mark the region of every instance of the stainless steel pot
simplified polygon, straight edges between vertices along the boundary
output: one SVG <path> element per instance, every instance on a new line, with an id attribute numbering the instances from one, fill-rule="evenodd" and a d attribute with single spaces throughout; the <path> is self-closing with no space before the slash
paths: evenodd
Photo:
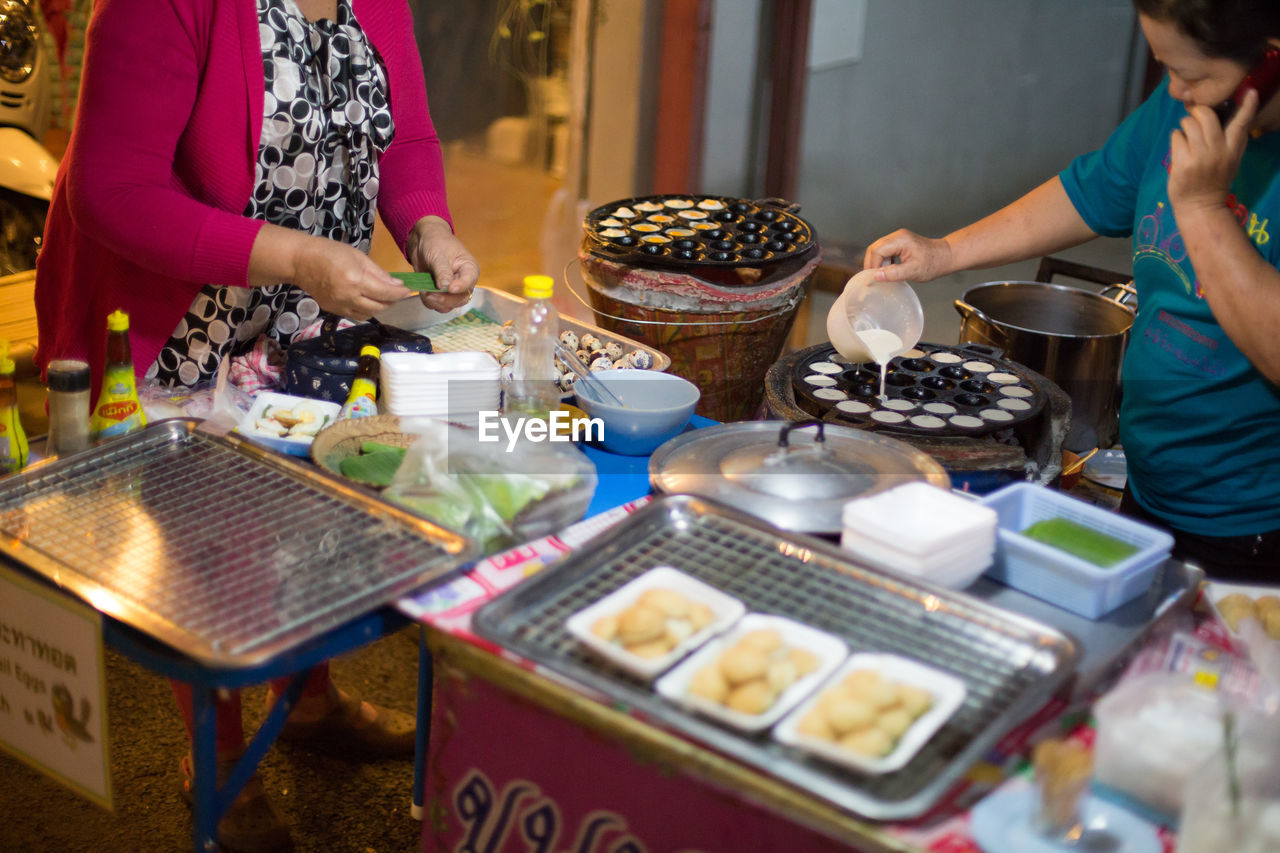
<path id="1" fill-rule="evenodd" d="M 1078 288 L 1035 282 L 992 282 L 971 288 L 953 304 L 962 317 L 959 342 L 977 342 L 1001 348 L 1009 360 L 1021 363 L 1054 381 L 1072 398 L 1073 428 L 1096 431 L 1096 446 L 1109 447 L 1116 439 L 1120 366 L 1134 316 L 1133 310 L 1120 302 L 1123 293 L 1133 293 L 1127 286 L 1118 286 L 1116 299 Z"/>

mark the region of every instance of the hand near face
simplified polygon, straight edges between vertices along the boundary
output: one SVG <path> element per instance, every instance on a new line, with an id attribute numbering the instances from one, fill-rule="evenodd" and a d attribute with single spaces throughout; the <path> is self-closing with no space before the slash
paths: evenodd
<path id="1" fill-rule="evenodd" d="M 1168 195 L 1176 215 L 1201 209 L 1217 209 L 1224 205 L 1248 140 L 1249 127 L 1258 109 L 1257 91 L 1249 90 L 1240 108 L 1224 128 L 1211 108 L 1203 105 L 1191 105 L 1179 128 L 1171 133 Z"/>
<path id="2" fill-rule="evenodd" d="M 478 280 L 479 268 L 477 261 L 454 234 L 446 221 L 438 217 L 428 216 L 417 222 L 406 242 L 406 256 L 416 272 L 431 272 L 441 292 L 425 292 L 419 296 L 426 307 L 437 312 L 446 312 L 463 305 L 468 301 Z"/>

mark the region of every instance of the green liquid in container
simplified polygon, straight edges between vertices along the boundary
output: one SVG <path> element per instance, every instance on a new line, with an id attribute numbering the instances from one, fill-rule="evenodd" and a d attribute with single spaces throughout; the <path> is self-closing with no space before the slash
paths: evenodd
<path id="1" fill-rule="evenodd" d="M 1020 531 L 1022 535 L 1073 555 L 1102 568 L 1114 566 L 1138 552 L 1139 547 L 1092 528 L 1064 518 L 1052 518 L 1039 521 Z"/>

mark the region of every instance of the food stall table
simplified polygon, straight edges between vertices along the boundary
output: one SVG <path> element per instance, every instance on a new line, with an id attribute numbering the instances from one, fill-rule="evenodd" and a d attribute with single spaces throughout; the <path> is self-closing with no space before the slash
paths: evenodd
<path id="1" fill-rule="evenodd" d="M 195 421 L 170 420 L 67 458 L 36 465 L 0 483 L 0 557 L 21 574 L 87 603 L 101 615 L 103 639 L 150 670 L 192 684 L 195 714 L 193 744 L 195 810 L 193 836 L 196 850 L 213 850 L 216 824 L 276 737 L 313 664 L 365 644 L 407 624 L 387 602 L 460 569 L 473 553 L 471 542 L 353 489 L 336 479 L 236 438 L 205 434 Z M 283 699 L 270 714 L 220 792 L 216 783 L 214 702 L 218 692 L 288 675 L 295 675 Z"/>
<path id="2" fill-rule="evenodd" d="M 611 816 L 613 829 L 645 830 L 651 850 L 669 843 L 687 846 L 692 840 L 655 825 L 641 805 L 654 797 L 694 804 L 694 813 L 715 825 L 756 833 L 784 833 L 787 849 L 828 849 L 838 843 L 879 850 L 919 849 L 921 838 L 963 835 L 963 826 L 931 831 L 906 823 L 870 822 L 804 793 L 772 776 L 682 735 L 623 702 L 617 705 L 568 677 L 474 635 L 470 616 L 499 592 L 514 585 L 647 503 L 642 499 L 561 533 L 482 562 L 457 580 L 400 603 L 403 609 L 429 626 L 428 641 L 437 661 L 430 755 L 425 780 L 429 790 L 425 843 L 428 849 L 483 835 L 495 851 L 519 819 L 543 832 L 547 813 L 561 816 L 562 831 L 571 833 L 592 802 Z M 1085 641 L 1077 684 L 1081 691 L 1098 684 L 1144 634 L 1189 601 L 1199 576 L 1171 561 L 1152 595 L 1120 610 Z M 1062 713 L 1066 703 L 1057 700 L 1003 738 L 968 775 L 966 782 L 999 781 L 1004 766 L 1018 760 L 1030 734 Z M 603 799 L 615 785 L 614 775 L 635 783 L 633 792 L 609 809 Z M 994 585 L 988 592 L 1007 606 L 1019 593 Z M 531 732 L 544 733 L 551 743 L 532 742 Z M 501 771 L 486 775 L 490 756 Z M 723 821 L 727 803 L 738 817 Z M 941 850 L 974 850 L 971 846 L 930 848 Z M 576 831 L 587 832 L 586 821 Z"/>

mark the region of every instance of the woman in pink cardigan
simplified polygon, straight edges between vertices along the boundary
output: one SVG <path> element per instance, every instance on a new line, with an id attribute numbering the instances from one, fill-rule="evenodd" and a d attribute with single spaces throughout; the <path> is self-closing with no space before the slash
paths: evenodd
<path id="1" fill-rule="evenodd" d="M 90 28 L 77 122 L 57 181 L 37 269 L 38 363 L 75 356 L 89 361 L 100 385 L 107 314 L 120 307 L 129 313 L 135 367 L 141 375 L 168 384 L 192 385 L 213 376 L 221 359 L 243 354 L 262 334 L 285 346 L 322 311 L 361 320 L 412 294 L 366 256 L 377 212 L 415 270 L 432 272 L 443 292 L 424 297 L 427 307 L 445 311 L 465 302 L 478 277 L 477 263 L 451 231 L 440 146 L 429 116 L 421 64 L 406 0 L 99 0 Z M 281 737 L 340 739 L 379 754 L 412 754 L 413 718 L 351 697 L 331 684 L 324 664 L 315 670 Z M 223 844 L 246 851 L 287 846 L 288 837 L 255 777 L 218 827 Z M 219 764 L 231 763 L 244 747 L 238 694 L 219 707 Z M 190 693 L 174 684 L 190 729 Z M 189 761 L 184 759 L 185 791 L 189 793 Z M 284 689 L 273 683 L 269 700 Z"/>

